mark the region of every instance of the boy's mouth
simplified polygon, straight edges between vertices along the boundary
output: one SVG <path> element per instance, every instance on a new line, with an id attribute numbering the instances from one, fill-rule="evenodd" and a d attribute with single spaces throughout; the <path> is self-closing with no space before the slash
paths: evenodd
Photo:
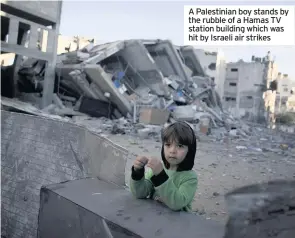
<path id="1" fill-rule="evenodd" d="M 169 157 L 169 159 L 173 160 L 177 160 L 176 159 L 175 157 Z"/>

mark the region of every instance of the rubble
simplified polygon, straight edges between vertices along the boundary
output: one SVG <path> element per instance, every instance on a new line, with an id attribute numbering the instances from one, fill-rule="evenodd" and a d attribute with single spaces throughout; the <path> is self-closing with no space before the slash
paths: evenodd
<path id="1" fill-rule="evenodd" d="M 36 113 L 46 115 L 50 114 L 59 117 L 65 117 L 73 122 L 87 126 L 100 133 L 124 134 L 133 133 L 144 139 L 161 132 L 154 128 L 177 121 L 185 121 L 190 124 L 197 134 L 202 134 L 218 141 L 222 141 L 226 138 L 238 140 L 250 138 L 253 134 L 251 127 L 237 119 L 223 109 L 218 95 L 214 89 L 215 85 L 211 78 L 204 73 L 193 47 L 185 46 L 174 46 L 170 40 L 124 40 L 98 45 L 90 44 L 80 50 L 59 55 L 57 60 L 54 92 L 52 103 L 45 108 L 40 108 L 38 101 L 42 95 L 44 77 L 45 61 L 29 59 L 24 62 L 18 73 L 20 76 L 19 85 L 21 93 L 19 99 L 30 103 L 35 107 L 27 109 L 32 113 Z M 17 107 L 9 99 L 10 106 Z M 4 106 L 8 101 L 4 100 Z"/>

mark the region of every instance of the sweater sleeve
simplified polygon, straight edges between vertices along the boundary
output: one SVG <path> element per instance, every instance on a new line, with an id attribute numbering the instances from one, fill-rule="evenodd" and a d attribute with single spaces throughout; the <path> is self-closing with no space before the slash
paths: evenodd
<path id="1" fill-rule="evenodd" d="M 174 184 L 173 180 L 168 177 L 164 170 L 160 174 L 151 178 L 151 180 L 155 187 L 155 189 L 158 193 L 163 203 L 164 203 L 172 210 L 176 211 L 180 210 L 190 204 L 194 197 L 197 189 L 198 181 L 196 173 L 190 173 L 183 178 L 179 187 Z"/>
<path id="2" fill-rule="evenodd" d="M 134 170 L 134 167 L 132 167 L 132 170 L 130 182 L 130 190 L 134 197 L 141 199 L 146 198 L 153 192 L 154 188 L 154 187 L 150 179 L 152 175 L 150 171 L 149 171 L 145 173 L 145 171 L 144 169 L 137 171 Z"/>

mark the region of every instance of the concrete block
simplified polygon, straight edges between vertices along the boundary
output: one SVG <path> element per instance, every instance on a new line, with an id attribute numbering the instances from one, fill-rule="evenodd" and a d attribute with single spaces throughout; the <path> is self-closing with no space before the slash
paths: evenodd
<path id="1" fill-rule="evenodd" d="M 160 204 L 151 200 L 135 199 L 129 191 L 119 188 L 114 185 L 95 179 L 83 179 L 74 181 L 46 186 L 41 189 L 40 209 L 38 225 L 38 238 L 61 238 L 68 237 L 75 238 L 86 237 L 90 238 L 101 237 L 125 238 L 129 237 L 148 238 L 178 238 L 182 237 L 215 238 L 221 238 L 223 234 L 223 226 L 214 222 L 206 220 L 202 217 L 184 212 L 174 212 Z M 107 231 L 111 232 L 106 235 Z"/>
<path id="2" fill-rule="evenodd" d="M 142 109 L 140 113 L 139 122 L 141 123 L 157 125 L 162 125 L 168 121 L 170 113 L 169 111 L 155 108 L 149 108 L 147 109 Z"/>
<path id="3" fill-rule="evenodd" d="M 7 237 L 16 238 L 24 237 L 29 238 L 36 238 L 37 232 L 37 221 L 39 206 L 39 195 L 41 186 L 71 180 L 88 177 L 97 177 L 101 179 L 121 186 L 125 186 L 125 167 L 126 161 L 129 155 L 127 150 L 96 134 L 91 132 L 84 128 L 71 123 L 40 117 L 4 111 L 1 111 L 1 180 L 2 212 L 1 223 L 2 235 Z"/>

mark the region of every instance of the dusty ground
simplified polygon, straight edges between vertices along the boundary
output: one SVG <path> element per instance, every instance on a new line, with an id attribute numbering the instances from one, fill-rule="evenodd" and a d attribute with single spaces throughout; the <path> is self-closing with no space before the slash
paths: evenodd
<path id="1" fill-rule="evenodd" d="M 208 219 L 216 220 L 224 223 L 227 218 L 227 210 L 223 195 L 233 189 L 241 186 L 274 179 L 295 179 L 295 152 L 294 148 L 295 140 L 289 139 L 288 149 L 287 152 L 278 148 L 282 140 L 274 139 L 269 133 L 268 135 L 240 140 L 226 138 L 218 142 L 215 138 L 205 136 L 201 137 L 198 147 L 194 168 L 199 177 L 199 186 L 197 191 L 193 208 L 200 214 Z M 131 152 L 135 154 L 143 154 L 147 155 L 160 156 L 160 148 L 161 144 L 158 139 L 153 138 L 144 140 L 128 135 L 109 135 L 107 137 L 116 143 L 126 148 Z M 128 161 L 130 167 L 132 161 Z M 248 148 L 242 147 L 238 146 L 245 146 Z"/>

